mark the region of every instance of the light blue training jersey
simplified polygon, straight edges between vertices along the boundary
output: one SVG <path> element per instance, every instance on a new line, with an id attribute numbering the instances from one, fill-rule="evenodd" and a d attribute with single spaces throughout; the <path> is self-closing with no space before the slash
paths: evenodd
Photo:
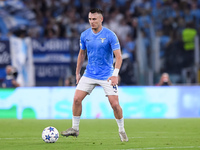
<path id="1" fill-rule="evenodd" d="M 109 78 L 108 77 L 112 76 L 113 68 L 113 51 L 120 49 L 120 45 L 117 37 L 114 32 L 108 29 L 109 28 L 102 27 L 102 30 L 96 34 L 93 32 L 91 28 L 88 29 L 83 32 L 82 33 L 80 39 L 80 48 L 83 50 L 87 50 L 88 63 L 86 69 L 84 73 L 84 76 L 95 79 L 102 80 L 106 80 Z"/>

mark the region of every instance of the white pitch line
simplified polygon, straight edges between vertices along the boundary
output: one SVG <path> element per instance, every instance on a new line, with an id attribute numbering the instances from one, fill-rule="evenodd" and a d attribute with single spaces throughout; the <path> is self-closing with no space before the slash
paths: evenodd
<path id="1" fill-rule="evenodd" d="M 145 148 L 141 148 L 127 149 L 114 149 L 117 150 L 148 150 L 161 149 L 183 149 L 188 148 L 186 149 L 190 148 L 188 149 L 196 148 L 200 148 L 200 146 L 183 146 L 181 147 L 153 147 Z"/>

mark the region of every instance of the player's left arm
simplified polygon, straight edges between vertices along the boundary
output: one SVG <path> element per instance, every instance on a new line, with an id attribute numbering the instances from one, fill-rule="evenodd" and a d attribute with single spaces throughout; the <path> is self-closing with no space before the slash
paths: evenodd
<path id="1" fill-rule="evenodd" d="M 114 71 L 111 77 L 108 78 L 108 81 L 111 80 L 111 85 L 114 86 L 118 84 L 118 74 L 121 67 L 122 62 L 122 58 L 121 51 L 122 50 L 118 49 L 114 51 L 114 54 L 116 59 Z"/>
<path id="2" fill-rule="evenodd" d="M 117 50 L 115 50 L 114 53 L 116 60 L 115 65 L 115 69 L 119 69 L 120 70 L 122 63 L 122 57 L 121 50 L 119 49 Z"/>

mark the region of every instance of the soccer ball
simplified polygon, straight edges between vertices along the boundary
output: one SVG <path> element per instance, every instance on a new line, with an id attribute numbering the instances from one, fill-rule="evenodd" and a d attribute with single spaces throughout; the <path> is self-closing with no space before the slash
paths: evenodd
<path id="1" fill-rule="evenodd" d="M 47 127 L 43 130 L 42 134 L 42 138 L 44 142 L 49 143 L 54 143 L 58 140 L 59 136 L 59 132 L 58 131 L 55 127 L 50 126 L 48 127 Z"/>

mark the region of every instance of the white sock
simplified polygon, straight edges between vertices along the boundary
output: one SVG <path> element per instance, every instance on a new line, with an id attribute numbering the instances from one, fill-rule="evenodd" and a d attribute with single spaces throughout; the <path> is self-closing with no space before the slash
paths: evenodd
<path id="1" fill-rule="evenodd" d="M 73 116 L 72 119 L 72 128 L 76 130 L 79 130 L 80 116 Z"/>
<path id="2" fill-rule="evenodd" d="M 125 132 L 124 125 L 124 119 L 123 118 L 121 119 L 116 119 L 117 125 L 118 123 L 119 131 L 120 132 Z"/>

